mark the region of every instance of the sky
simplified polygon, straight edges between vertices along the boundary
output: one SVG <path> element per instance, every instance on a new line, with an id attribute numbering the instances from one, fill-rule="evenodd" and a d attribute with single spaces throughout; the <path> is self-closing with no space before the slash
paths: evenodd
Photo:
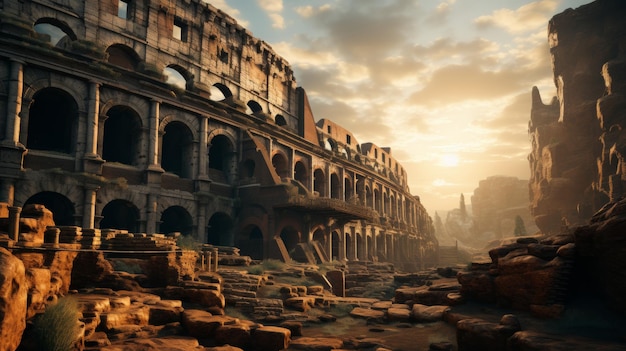
<path id="1" fill-rule="evenodd" d="M 547 25 L 551 17 L 567 9 L 586 4 L 589 0 L 332 0 L 207 0 L 211 4 L 227 13 L 265 42 L 290 63 L 298 84 L 306 90 L 316 119 L 329 119 L 351 131 L 360 143 L 371 142 L 381 147 L 391 147 L 391 154 L 406 168 L 411 193 L 418 196 L 432 217 L 436 211 L 447 211 L 459 206 L 460 195 L 464 194 L 467 206 L 480 180 L 496 175 L 516 176 L 521 179 L 529 179 L 528 155 L 531 150 L 528 134 L 532 87 L 537 85 L 546 104 L 556 95 L 547 41 Z"/>

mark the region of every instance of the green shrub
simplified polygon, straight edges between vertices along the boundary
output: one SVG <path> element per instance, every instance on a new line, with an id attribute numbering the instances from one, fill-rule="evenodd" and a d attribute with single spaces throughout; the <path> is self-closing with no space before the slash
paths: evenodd
<path id="1" fill-rule="evenodd" d="M 183 250 L 191 250 L 198 251 L 200 247 L 201 244 L 193 237 L 189 235 L 181 235 L 176 238 L 176 243 L 179 248 Z"/>
<path id="2" fill-rule="evenodd" d="M 112 264 L 115 271 L 128 272 L 126 273 L 135 274 L 141 274 L 143 273 L 143 269 L 141 267 L 138 263 L 127 260 L 117 259 L 111 259 L 110 261 Z"/>
<path id="3" fill-rule="evenodd" d="M 266 271 L 280 271 L 284 269 L 285 263 L 279 260 L 273 259 L 269 259 L 263 261 L 257 265 L 251 266 L 247 269 L 248 273 L 258 275 L 262 274 Z"/>
<path id="4" fill-rule="evenodd" d="M 71 350 L 74 344 L 78 339 L 80 329 L 79 322 L 79 313 L 77 301 L 70 297 L 63 297 L 55 304 L 48 306 L 43 314 L 38 317 L 34 323 L 34 334 L 41 350 L 48 351 L 67 351 Z"/>

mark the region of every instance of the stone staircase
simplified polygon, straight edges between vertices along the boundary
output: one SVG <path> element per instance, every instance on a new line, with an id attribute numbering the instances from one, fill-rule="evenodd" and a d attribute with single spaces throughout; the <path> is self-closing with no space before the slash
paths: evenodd
<path id="1" fill-rule="evenodd" d="M 438 257 L 438 267 L 455 267 L 459 263 L 458 254 L 458 250 L 457 246 L 439 246 Z"/>
<path id="2" fill-rule="evenodd" d="M 352 296 L 379 298 L 384 298 L 383 293 L 394 287 L 394 277 L 395 269 L 392 263 L 385 263 L 358 261 L 351 261 L 346 264 L 345 281 L 345 295 L 349 297 Z"/>
<path id="3" fill-rule="evenodd" d="M 283 300 L 275 298 L 263 298 L 258 296 L 258 291 L 268 280 L 268 275 L 256 275 L 247 273 L 246 271 L 226 268 L 220 268 L 219 273 L 223 280 L 223 287 L 222 292 L 225 297 L 227 305 L 235 307 L 247 314 L 256 318 L 261 318 L 269 316 L 280 316 L 284 311 Z"/>

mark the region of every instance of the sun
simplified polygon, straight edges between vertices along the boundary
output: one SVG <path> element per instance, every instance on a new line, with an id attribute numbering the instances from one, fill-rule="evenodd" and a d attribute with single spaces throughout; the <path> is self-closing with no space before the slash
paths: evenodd
<path id="1" fill-rule="evenodd" d="M 439 164 L 440 165 L 444 167 L 455 167 L 459 164 L 459 160 L 458 155 L 454 154 L 445 154 L 440 157 Z"/>

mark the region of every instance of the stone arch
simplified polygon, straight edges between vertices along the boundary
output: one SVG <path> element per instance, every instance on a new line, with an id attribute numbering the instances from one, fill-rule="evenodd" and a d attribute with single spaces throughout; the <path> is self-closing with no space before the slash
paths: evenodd
<path id="1" fill-rule="evenodd" d="M 137 53 L 131 48 L 126 45 L 122 44 L 113 44 L 108 46 L 106 50 L 107 55 L 107 62 L 118 67 L 133 71 L 137 69 L 141 59 Z"/>
<path id="2" fill-rule="evenodd" d="M 257 101 L 253 100 L 249 100 L 246 104 L 249 110 L 248 112 L 247 110 L 247 114 L 251 114 L 253 115 L 264 112 L 262 107 Z"/>
<path id="3" fill-rule="evenodd" d="M 38 193 L 45 192 L 50 192 L 57 193 L 66 198 L 75 206 L 75 213 L 82 213 L 82 202 L 84 199 L 84 194 L 83 187 L 75 179 L 59 173 L 42 171 L 43 172 L 31 173 L 27 174 L 27 179 L 21 183 L 20 187 L 16 188 L 14 203 L 17 206 L 22 206 L 26 203 L 27 199 Z"/>
<path id="4" fill-rule="evenodd" d="M 121 91 L 106 89 L 101 89 L 100 96 L 100 109 L 99 113 L 101 117 L 106 116 L 106 112 L 113 107 L 117 105 L 123 105 L 135 111 L 141 119 L 141 126 L 148 126 L 148 118 L 150 111 L 150 101 L 135 95 L 125 93 Z"/>
<path id="5" fill-rule="evenodd" d="M 141 118 L 137 112 L 128 106 L 121 105 L 117 105 L 110 108 L 107 112 L 107 117 L 104 122 L 102 144 L 102 158 L 108 162 L 118 162 L 124 164 L 137 166 L 141 146 L 142 130 Z"/>
<path id="6" fill-rule="evenodd" d="M 240 254 L 243 256 L 248 256 L 256 260 L 260 260 L 265 257 L 264 242 L 264 235 L 259 225 L 255 224 L 249 223 L 240 230 L 237 236 L 237 241 L 236 245 L 240 248 Z"/>
<path id="7" fill-rule="evenodd" d="M 38 33 L 50 35 L 50 44 L 57 47 L 65 48 L 69 41 L 77 40 L 77 37 L 70 25 L 63 21 L 49 17 L 44 17 L 39 19 L 34 23 L 33 28 Z"/>
<path id="8" fill-rule="evenodd" d="M 308 174 L 308 170 L 305 164 L 305 163 L 300 160 L 299 160 L 295 163 L 294 168 L 294 179 L 298 181 L 308 189 L 309 189 L 308 181 L 309 177 Z"/>
<path id="9" fill-rule="evenodd" d="M 345 201 L 352 201 L 354 197 L 354 192 L 352 184 L 352 179 L 348 177 L 344 177 L 344 197 Z"/>
<path id="10" fill-rule="evenodd" d="M 166 78 L 166 83 L 177 87 L 181 89 L 187 90 L 193 88 L 193 81 L 194 75 L 186 69 L 179 65 L 175 64 L 171 64 L 163 69 L 163 74 Z"/>
<path id="11" fill-rule="evenodd" d="M 106 204 L 102 210 L 101 214 L 102 218 L 99 227 L 102 229 L 118 229 L 127 230 L 130 232 L 139 232 L 139 224 L 140 216 L 139 209 L 132 202 L 121 199 L 116 199 Z"/>
<path id="12" fill-rule="evenodd" d="M 321 168 L 317 168 L 314 172 L 314 189 L 312 189 L 318 193 L 320 197 L 325 197 L 326 195 L 326 183 L 325 175 L 322 169 Z"/>
<path id="13" fill-rule="evenodd" d="M 186 236 L 191 235 L 193 231 L 193 221 L 192 217 L 188 211 L 184 208 L 180 206 L 171 206 L 166 209 L 161 213 L 159 229 L 159 232 L 167 234 L 169 233 L 178 232 Z"/>
<path id="14" fill-rule="evenodd" d="M 146 201 L 146 196 L 137 192 L 127 190 L 117 186 L 113 185 L 109 186 L 105 186 L 98 191 L 96 204 L 96 208 L 95 213 L 101 214 L 103 210 L 105 205 L 115 200 L 123 200 L 127 202 L 131 203 L 140 208 L 144 209 L 147 205 Z M 165 207 L 162 207 L 159 212 L 163 211 Z M 192 214 L 194 212 L 188 211 Z"/>
<path id="15" fill-rule="evenodd" d="M 240 178 L 243 179 L 249 179 L 254 177 L 255 176 L 255 172 L 256 166 L 255 161 L 252 159 L 248 158 L 242 162 L 242 164 L 240 168 Z"/>
<path id="16" fill-rule="evenodd" d="M 232 246 L 234 243 L 234 237 L 232 232 L 233 228 L 233 221 L 229 215 L 223 212 L 215 212 L 210 218 L 208 223 L 207 234 L 207 243 L 209 244 L 223 246 Z"/>
<path id="17" fill-rule="evenodd" d="M 328 236 L 325 231 L 323 227 L 319 226 L 321 227 L 318 227 L 313 230 L 312 239 L 320 243 L 322 247 L 322 248 L 326 249 L 329 242 L 328 241 Z"/>
<path id="18" fill-rule="evenodd" d="M 216 83 L 211 86 L 210 91 L 210 99 L 213 101 L 222 101 L 228 99 L 232 99 L 233 95 L 231 89 L 227 86 L 221 83 Z"/>
<path id="19" fill-rule="evenodd" d="M 331 251 L 332 251 L 330 257 L 333 261 L 339 259 L 340 255 L 340 248 L 343 243 L 341 239 L 340 233 L 336 230 L 332 232 L 331 237 L 332 242 Z"/>
<path id="20" fill-rule="evenodd" d="M 231 179 L 232 175 L 236 174 L 236 145 L 228 134 L 218 134 L 209 139 L 208 162 L 207 165 L 208 169 L 208 173 L 211 178 L 222 183 L 229 183 Z"/>
<path id="21" fill-rule="evenodd" d="M 75 209 L 73 203 L 65 196 L 59 193 L 51 191 L 42 191 L 31 196 L 24 202 L 24 206 L 30 204 L 39 204 L 43 205 L 52 212 L 55 225 L 62 226 L 78 225 L 75 222 Z"/>
<path id="22" fill-rule="evenodd" d="M 33 100 L 29 109 L 27 126 L 26 131 L 26 148 L 41 150 L 62 152 L 68 154 L 74 153 L 76 145 L 79 116 L 79 108 L 78 104 L 74 98 L 64 90 L 53 87 L 48 87 L 40 90 L 33 96 Z"/>
<path id="23" fill-rule="evenodd" d="M 287 121 L 286 121 L 285 117 L 280 114 L 277 114 L 275 117 L 275 121 L 276 125 L 281 126 L 285 126 L 287 125 Z"/>
<path id="24" fill-rule="evenodd" d="M 363 244 L 364 239 L 361 233 L 357 233 L 355 234 L 356 240 L 356 245 L 357 251 L 355 257 L 356 258 L 360 260 L 365 260 L 367 255 L 366 252 L 363 252 L 364 245 Z"/>
<path id="25" fill-rule="evenodd" d="M 191 178 L 193 175 L 193 134 L 185 123 L 178 121 L 172 121 L 164 125 L 163 132 L 160 142 L 160 147 L 161 165 L 164 170 L 175 174 L 182 178 Z"/>
<path id="26" fill-rule="evenodd" d="M 290 177 L 290 169 L 288 163 L 288 158 L 284 153 L 280 151 L 276 151 L 272 157 L 271 161 L 274 168 L 277 173 L 281 179 Z"/>
<path id="27" fill-rule="evenodd" d="M 342 191 L 340 181 L 339 175 L 338 174 L 333 172 L 331 175 L 331 198 L 337 199 L 341 199 L 342 195 Z"/>

